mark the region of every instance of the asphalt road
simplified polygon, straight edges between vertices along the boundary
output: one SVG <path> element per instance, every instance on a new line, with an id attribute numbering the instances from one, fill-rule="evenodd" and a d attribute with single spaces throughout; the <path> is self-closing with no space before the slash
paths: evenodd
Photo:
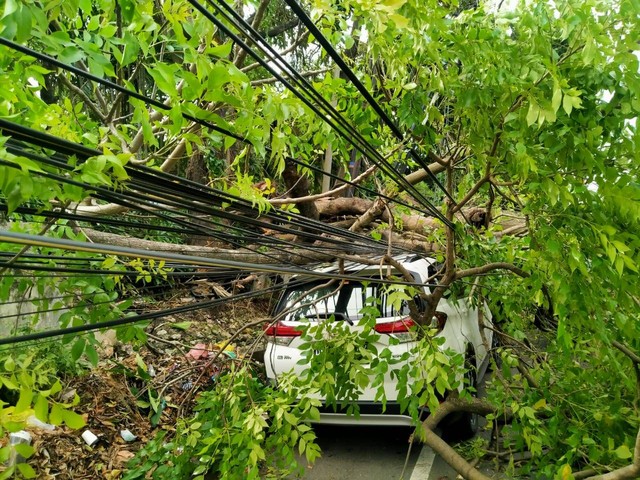
<path id="1" fill-rule="evenodd" d="M 316 425 L 315 429 L 322 455 L 313 466 L 307 468 L 302 479 L 309 480 L 455 480 L 458 474 L 429 448 L 417 443 L 413 445 L 407 457 L 412 429 L 397 427 L 363 427 Z M 490 372 L 478 388 L 478 396 L 484 396 L 485 382 L 490 376 Z M 483 472 L 493 478 L 498 478 L 489 469 Z M 481 419 L 481 435 L 488 435 L 482 428 L 485 419 Z"/>
<path id="2" fill-rule="evenodd" d="M 303 480 L 452 480 L 457 476 L 440 458 L 433 455 L 430 449 L 419 444 L 414 444 L 407 458 L 411 429 L 390 427 L 316 426 L 318 441 L 323 453 L 313 466 L 306 469 Z M 405 476 L 401 476 L 406 462 Z"/>

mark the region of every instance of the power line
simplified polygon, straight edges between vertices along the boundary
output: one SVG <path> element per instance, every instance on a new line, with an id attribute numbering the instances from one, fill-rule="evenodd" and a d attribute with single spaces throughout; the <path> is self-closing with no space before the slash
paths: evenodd
<path id="1" fill-rule="evenodd" d="M 20 45 L 5 38 L 0 37 L 0 44 L 57 67 L 81 77 L 115 90 L 129 97 L 138 99 L 149 105 L 164 111 L 170 111 L 172 107 L 163 103 L 110 81 L 94 75 L 88 72 L 73 66 L 64 63 L 54 58 L 24 46 Z M 338 177 L 329 172 L 319 169 L 310 164 L 288 157 L 286 159 L 295 163 L 320 172 L 333 178 L 336 178 L 365 192 L 373 194 L 390 201 L 433 217 L 434 211 L 424 211 L 414 205 L 407 204 L 397 199 L 369 189 L 354 183 Z M 235 139 L 245 144 L 250 142 L 242 136 L 216 125 L 183 112 L 181 112 L 182 117 L 197 124 L 204 126 L 212 130 Z M 271 147 L 265 146 L 267 152 L 271 151 Z M 438 217 L 438 211 L 434 214 Z"/>
<path id="2" fill-rule="evenodd" d="M 311 19 L 295 0 L 284 0 L 294 13 L 302 22 L 317 41 L 320 43 L 342 71 L 363 96 L 378 115 L 400 141 L 404 141 L 404 135 L 396 124 L 387 114 L 338 53 L 324 36 Z M 445 194 L 451 200 L 455 203 L 455 200 L 430 169 L 429 166 L 415 150 L 414 148 L 409 148 L 409 152 L 411 156 L 420 166 L 426 170 L 428 174 L 436 184 Z"/>
<path id="3" fill-rule="evenodd" d="M 166 198 L 163 201 L 178 207 L 183 206 L 187 208 L 199 210 L 203 212 L 250 224 L 254 226 L 278 230 L 293 234 L 298 234 L 298 231 L 279 225 L 275 225 L 257 220 L 251 219 L 218 209 L 212 209 L 212 207 L 208 207 L 203 203 L 182 205 Z M 117 203 L 140 210 L 145 210 L 139 204 L 134 204 L 124 200 L 129 194 L 114 191 L 101 187 L 84 184 L 65 177 L 46 172 L 34 172 L 34 174 L 56 179 L 63 182 L 68 183 L 93 190 L 98 193 L 98 198 L 102 197 L 108 201 L 114 201 Z M 323 228 L 332 231 L 336 234 L 350 236 L 356 238 L 363 239 L 368 243 L 375 243 L 369 238 L 340 229 L 325 226 L 324 223 L 316 222 L 313 226 L 318 229 Z M 150 187 L 144 187 L 149 191 L 156 194 L 159 189 L 159 186 L 167 183 L 172 186 L 179 179 L 170 178 L 170 180 L 162 177 L 158 177 L 158 172 L 155 179 L 149 182 Z M 71 169 L 65 162 L 52 160 L 27 152 L 16 152 L 28 155 L 32 159 L 44 162 L 65 169 Z M 143 197 L 137 195 L 136 200 L 145 204 L 151 209 L 158 206 L 157 199 L 146 200 L 147 197 Z M 186 224 L 174 217 L 169 217 L 154 210 L 149 210 L 149 213 L 171 221 Z M 201 197 L 203 202 L 211 203 L 210 192 L 199 192 L 191 189 L 190 191 L 197 194 Z M 336 240 L 322 236 L 315 236 L 316 239 L 325 242 L 340 244 Z M 134 178 L 140 178 L 140 174 L 144 176 L 144 172 L 139 172 L 133 171 L 134 180 L 134 184 L 141 188 L 140 183 Z M 187 226 L 201 231 L 203 227 L 199 224 L 186 223 Z M 208 229 L 202 233 L 216 237 L 218 231 Z M 50 149 L 57 139 L 48 139 L 46 144 Z M 8 162 L 0 162 L 5 164 L 14 168 L 18 168 L 18 165 Z M 290 243 L 299 248 L 305 248 L 303 245 Z M 290 222 L 295 224 L 297 220 L 288 219 Z M 353 250 L 354 244 L 349 244 L 349 248 Z M 268 257 L 269 255 L 263 252 L 256 252 L 264 255 Z M 301 225 L 305 226 L 310 224 L 302 222 Z M 4 123 L 0 118 L 0 127 Z M 315 252 L 318 249 L 309 249 Z M 40 132 L 34 132 L 34 136 Z M 214 195 L 219 193 L 214 191 Z M 46 134 L 39 133 L 41 136 Z M 223 201 L 222 198 L 217 201 Z M 386 248 L 381 245 L 380 248 Z M 276 220 L 280 217 L 276 216 Z"/>
<path id="4" fill-rule="evenodd" d="M 237 35 L 196 0 L 188 0 L 192 5 L 221 30 L 230 37 L 259 63 L 279 80 L 320 118 L 328 124 L 357 149 L 398 183 L 402 185 L 414 195 L 426 207 L 430 210 L 432 215 L 437 217 L 447 225 L 452 226 L 443 214 L 396 170 L 386 162 L 376 149 L 371 146 L 358 132 L 354 130 L 357 143 L 350 139 L 349 135 L 340 129 L 335 122 L 323 114 L 303 95 L 286 80 L 277 70 L 272 67 L 263 59 Z M 233 23 L 233 20 L 209 0 L 210 4 L 227 19 Z M 236 28 L 251 38 L 249 34 L 236 24 Z M 335 110 L 331 105 L 326 111 L 331 115 Z M 267 44 L 266 40 L 262 42 L 255 42 L 259 47 L 262 43 Z M 280 56 L 280 62 L 286 64 L 285 60 Z"/>
<path id="5" fill-rule="evenodd" d="M 181 190 L 181 195 L 191 194 L 207 203 L 231 201 L 253 214 L 254 210 L 247 202 L 239 197 L 191 182 L 176 176 L 144 167 L 126 167 L 127 172 L 131 174 L 133 181 L 142 179 L 145 175 L 151 175 L 155 177 L 149 184 L 152 191 L 157 190 L 159 182 L 168 186 L 169 192 L 175 188 L 176 182 L 184 184 L 187 190 Z M 16 124 L 0 119 L 0 128 L 7 131 L 19 139 L 55 150 L 68 155 L 74 153 L 84 158 L 97 155 L 100 153 L 77 144 Z M 275 221 L 284 220 L 285 224 L 297 224 L 304 228 L 314 228 L 320 232 L 332 232 L 337 235 L 359 239 L 370 244 L 380 244 L 369 237 L 305 218 L 275 210 L 262 215 Z M 129 208 L 147 211 L 152 214 L 179 223 L 175 218 L 168 217 L 154 210 L 144 210 L 140 206 L 126 202 L 127 194 L 92 185 L 87 185 L 58 175 L 58 180 L 95 191 L 108 201 L 114 201 Z M 226 218 L 233 219 L 257 226 L 297 235 L 302 233 L 277 223 L 273 224 L 239 216 L 219 208 L 214 214 Z M 64 161 L 45 158 L 22 150 L 20 153 L 29 157 L 67 170 L 72 170 Z M 176 205 L 194 209 L 207 209 L 201 204 L 193 204 Z M 145 201 L 150 208 L 157 207 L 157 199 L 153 198 Z M 316 240 L 336 242 L 327 237 L 315 235 Z M 33 172 L 40 175 L 51 177 L 56 176 L 48 172 Z M 199 224 L 186 224 L 192 228 L 201 229 Z M 138 195 L 136 199 L 140 201 L 145 199 Z M 15 164 L 7 163 L 7 165 L 16 168 Z M 214 236 L 216 232 L 205 232 Z"/>
<path id="6" fill-rule="evenodd" d="M 73 240 L 39 236 L 35 235 L 0 230 L 0 242 L 6 242 L 24 245 L 54 248 L 73 251 L 118 255 L 127 257 L 151 259 L 158 261 L 175 261 L 190 265 L 201 267 L 212 267 L 227 268 L 233 270 L 270 273 L 286 275 L 296 275 L 311 278 L 319 278 L 343 280 L 361 280 L 362 277 L 354 275 L 303 269 L 279 265 L 258 264 L 224 259 L 217 259 L 178 254 L 94 243 L 81 242 Z M 401 285 L 424 285 L 414 282 L 382 279 L 377 282 Z"/>

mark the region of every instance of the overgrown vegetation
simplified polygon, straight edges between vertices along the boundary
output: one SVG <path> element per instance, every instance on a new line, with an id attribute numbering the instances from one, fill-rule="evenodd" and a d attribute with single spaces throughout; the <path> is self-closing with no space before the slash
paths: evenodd
<path id="1" fill-rule="evenodd" d="M 424 326 L 439 302 L 451 295 L 489 302 L 496 317 L 502 363 L 483 401 L 466 396 L 436 405 L 436 395 L 456 388 L 464 359 L 445 355 L 428 335 L 422 339 L 415 364 L 396 366 L 391 358 L 370 351 L 370 328 L 357 335 L 314 327 L 306 331 L 309 353 L 322 344 L 323 356 L 309 354 L 309 374 L 276 390 L 260 382 L 259 374 L 241 362 L 197 398 L 197 412 L 182 419 L 174 439 L 162 432 L 138 454 L 125 478 L 138 478 L 162 460 L 154 474 L 248 477 L 296 470 L 294 450 L 313 461 L 318 455 L 310 422 L 317 413 L 311 390 L 338 404 L 356 399 L 359 390 L 395 367 L 421 438 L 471 478 L 485 478 L 432 434 L 443 414 L 467 409 L 488 416 L 503 451 L 528 453 L 518 472 L 538 478 L 636 478 L 640 473 L 638 273 L 640 241 L 640 194 L 638 148 L 640 6 L 637 1 L 564 0 L 490 4 L 408 0 L 303 1 L 301 14 L 292 0 L 222 2 L 118 0 L 41 1 L 6 0 L 0 14 L 0 281 L 1 324 L 0 367 L 0 432 L 21 430 L 29 416 L 78 429 L 84 422 L 73 410 L 78 399 L 62 400 L 64 378 L 100 362 L 93 330 L 99 322 L 115 322 L 120 340 L 137 348 L 147 339 L 143 324 L 154 317 L 132 303 L 131 284 L 152 302 L 158 292 L 184 280 L 210 285 L 217 292 L 191 308 L 214 307 L 233 294 L 277 290 L 277 276 L 304 272 L 302 265 L 335 258 L 390 263 L 390 253 L 411 250 L 434 256 L 443 266 L 433 277 L 439 286 L 423 299 L 427 311 L 414 320 Z M 24 463 L 2 471 L 2 478 L 36 474 Z M 541 343 L 530 339 L 535 324 L 554 329 Z M 418 425 L 417 408 L 429 404 L 434 415 Z M 61 347 L 34 345 L 34 340 L 48 341 L 63 333 Z M 262 42 L 236 14 L 265 36 Z M 274 44 L 283 58 L 259 47 Z M 219 340 L 232 341 L 243 327 Z M 274 286 L 260 284 L 269 273 Z M 3 443 L 0 460 L 11 450 Z"/>

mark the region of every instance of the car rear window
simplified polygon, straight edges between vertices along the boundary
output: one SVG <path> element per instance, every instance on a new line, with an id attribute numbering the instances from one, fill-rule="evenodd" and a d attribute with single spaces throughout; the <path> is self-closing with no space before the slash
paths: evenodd
<path id="1" fill-rule="evenodd" d="M 292 289 L 287 290 L 279 305 L 278 312 L 288 311 L 285 320 L 299 320 L 303 318 L 311 319 L 318 318 L 326 318 L 333 314 L 342 314 L 347 320 L 356 321 L 361 318 L 361 310 L 365 305 L 367 299 L 372 298 L 376 299 L 377 307 L 380 312 L 380 317 L 386 317 L 405 316 L 409 314 L 408 306 L 404 302 L 399 312 L 387 301 L 387 294 L 388 286 L 374 281 L 366 284 L 351 281 L 344 284 L 338 289 L 339 283 L 326 287 L 326 282 L 318 281 L 304 284 Z"/>

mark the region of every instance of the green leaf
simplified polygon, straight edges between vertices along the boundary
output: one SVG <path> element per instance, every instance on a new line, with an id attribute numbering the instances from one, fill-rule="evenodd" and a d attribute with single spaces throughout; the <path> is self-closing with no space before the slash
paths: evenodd
<path id="1" fill-rule="evenodd" d="M 0 382 L 5 385 L 4 386 L 10 390 L 17 390 L 19 389 L 15 382 L 7 377 L 0 377 Z"/>
<path id="2" fill-rule="evenodd" d="M 180 322 L 174 323 L 170 325 L 171 327 L 176 329 L 185 331 L 191 326 L 192 322 L 188 321 L 184 321 L 186 322 Z"/>
<path id="3" fill-rule="evenodd" d="M 585 45 L 582 52 L 582 57 L 585 64 L 590 64 L 594 58 L 596 54 L 596 47 L 592 36 L 588 36 L 587 41 L 586 39 Z"/>
<path id="4" fill-rule="evenodd" d="M 534 123 L 535 123 L 538 118 L 540 110 L 537 104 L 532 100 L 530 104 L 526 118 L 527 125 L 530 126 Z"/>
<path id="5" fill-rule="evenodd" d="M 80 429 L 86 425 L 84 418 L 80 415 L 70 410 L 66 409 L 62 409 L 61 413 L 61 417 L 64 422 L 69 428 L 76 429 Z"/>
<path id="6" fill-rule="evenodd" d="M 99 359 L 98 353 L 93 345 L 86 345 L 85 352 L 85 354 L 92 365 L 97 366 Z"/>
<path id="7" fill-rule="evenodd" d="M 18 10 L 19 6 L 19 4 L 14 0 L 5 0 L 5 5 L 3 13 L 2 18 L 6 17 L 10 15 L 14 12 Z"/>
<path id="8" fill-rule="evenodd" d="M 633 454 L 632 453 L 629 448 L 625 445 L 621 445 L 621 446 L 617 448 L 614 452 L 617 457 L 624 460 L 631 458 Z"/>
<path id="9" fill-rule="evenodd" d="M 300 455 L 303 455 L 304 452 L 306 447 L 306 441 L 304 438 L 300 438 L 299 444 L 298 447 L 298 451 Z"/>
<path id="10" fill-rule="evenodd" d="M 18 469 L 21 474 L 25 479 L 29 479 L 36 478 L 37 475 L 35 471 L 32 466 L 26 463 L 18 463 L 17 466 Z"/>
<path id="11" fill-rule="evenodd" d="M 397 28 L 406 28 L 409 24 L 409 20 L 405 17 L 399 14 L 394 13 L 389 16 L 390 20 L 394 22 Z"/>
<path id="12" fill-rule="evenodd" d="M 63 413 L 64 409 L 58 404 L 54 404 L 51 406 L 51 410 L 49 418 L 49 423 L 56 426 L 62 424 L 63 420 Z"/>
<path id="13" fill-rule="evenodd" d="M 177 97 L 178 93 L 176 87 L 176 81 L 175 72 L 179 69 L 177 65 L 168 66 L 167 64 L 157 63 L 152 67 L 144 66 L 148 72 L 162 91 L 172 97 Z"/>
<path id="14" fill-rule="evenodd" d="M 74 344 L 71 349 L 71 357 L 73 361 L 77 361 L 85 350 L 86 341 L 85 339 L 81 337 L 82 338 L 78 338 Z"/>
<path id="15" fill-rule="evenodd" d="M 64 63 L 68 64 L 72 64 L 79 61 L 84 60 L 86 56 L 83 50 L 75 46 L 65 47 L 62 51 L 58 56 L 58 60 Z"/>
<path id="16" fill-rule="evenodd" d="M 226 42 L 222 44 L 212 47 L 208 47 L 206 51 L 207 54 L 221 58 L 227 58 L 231 52 L 233 44 L 232 42 Z"/>
<path id="17" fill-rule="evenodd" d="M 34 413 L 37 419 L 43 422 L 48 422 L 48 411 L 49 405 L 47 399 L 41 395 L 37 395 L 37 397 L 34 406 Z"/>
<path id="18" fill-rule="evenodd" d="M 554 113 L 557 112 L 560 107 L 562 100 L 563 93 L 558 83 L 557 82 L 554 84 L 554 88 L 552 100 L 552 106 Z"/>
<path id="19" fill-rule="evenodd" d="M 20 443 L 15 445 L 14 444 L 14 448 L 19 455 L 26 459 L 32 456 L 34 452 L 34 447 L 25 443 Z"/>
<path id="20" fill-rule="evenodd" d="M 4 369 L 9 372 L 11 372 L 15 370 L 15 362 L 12 356 L 8 356 L 4 363 Z"/>
<path id="21" fill-rule="evenodd" d="M 126 23 L 130 23 L 133 19 L 135 12 L 135 4 L 136 4 L 134 0 L 118 0 L 121 10 L 123 19 Z"/>
<path id="22" fill-rule="evenodd" d="M 33 391 L 25 386 L 23 386 L 20 391 L 19 399 L 16 405 L 16 413 L 20 413 L 30 409 L 32 400 L 34 395 Z"/>
<path id="23" fill-rule="evenodd" d="M 391 11 L 395 11 L 402 7 L 406 2 L 408 0 L 384 0 L 379 4 L 383 6 L 388 10 Z"/>

